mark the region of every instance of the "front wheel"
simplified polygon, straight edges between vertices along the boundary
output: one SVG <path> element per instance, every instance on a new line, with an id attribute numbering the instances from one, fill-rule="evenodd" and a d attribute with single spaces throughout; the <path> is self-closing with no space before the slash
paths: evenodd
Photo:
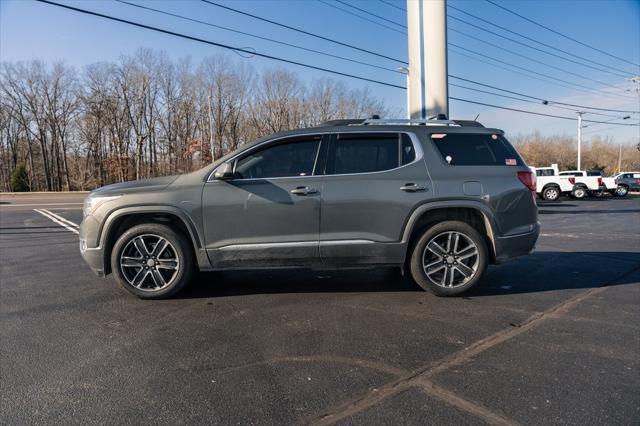
<path id="1" fill-rule="evenodd" d="M 622 185 L 618 185 L 616 189 L 615 190 L 615 196 L 620 197 L 625 197 L 628 193 L 628 189 L 626 186 Z"/>
<path id="2" fill-rule="evenodd" d="M 143 299 L 158 299 L 167 298 L 177 293 L 189 282 L 193 267 L 193 261 L 189 244 L 186 238 L 169 227 L 161 224 L 150 223 L 135 226 L 123 233 L 118 239 L 113 248 L 111 259 L 112 270 L 117 280 L 122 287 L 131 293 Z"/>
<path id="3" fill-rule="evenodd" d="M 445 221 L 426 229 L 413 248 L 410 260 L 410 269 L 412 277 L 419 286 L 439 296 L 451 296 L 460 294 L 475 286 L 480 280 L 485 272 L 488 262 L 488 253 L 485 241 L 478 231 L 466 223 L 457 221 Z"/>

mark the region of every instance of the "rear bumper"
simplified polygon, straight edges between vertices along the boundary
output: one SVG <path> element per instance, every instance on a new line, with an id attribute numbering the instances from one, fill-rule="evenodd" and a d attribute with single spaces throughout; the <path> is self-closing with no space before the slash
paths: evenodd
<path id="1" fill-rule="evenodd" d="M 536 223 L 530 232 L 504 237 L 498 237 L 495 239 L 496 263 L 501 263 L 512 258 L 528 254 L 535 248 L 535 244 L 539 236 L 540 230 L 540 224 Z"/>

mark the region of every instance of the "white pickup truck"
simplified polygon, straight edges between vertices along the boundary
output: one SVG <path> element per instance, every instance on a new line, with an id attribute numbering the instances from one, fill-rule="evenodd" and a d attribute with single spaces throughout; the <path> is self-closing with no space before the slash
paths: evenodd
<path id="1" fill-rule="evenodd" d="M 603 178 L 600 176 L 590 176 L 586 171 L 578 170 L 560 171 L 559 176 L 563 177 L 568 177 L 570 182 L 574 185 L 571 194 L 574 198 L 582 199 L 589 195 L 598 193 L 606 189 L 603 184 Z"/>
<path id="2" fill-rule="evenodd" d="M 571 194 L 574 188 L 574 182 L 570 182 L 570 176 L 560 176 L 559 173 L 557 164 L 553 164 L 548 167 L 531 167 L 532 171 L 536 174 L 536 191 L 540 198 L 550 201 L 554 201 L 564 194 Z"/>
<path id="3" fill-rule="evenodd" d="M 618 186 L 616 176 L 606 177 L 602 176 L 602 172 L 599 170 L 586 171 L 588 176 L 594 176 L 598 177 L 598 176 L 602 178 L 602 184 L 599 191 L 594 193 L 594 195 L 599 196 L 603 195 L 607 192 L 612 195 L 616 196 L 620 196 L 620 193 L 617 192 Z"/>

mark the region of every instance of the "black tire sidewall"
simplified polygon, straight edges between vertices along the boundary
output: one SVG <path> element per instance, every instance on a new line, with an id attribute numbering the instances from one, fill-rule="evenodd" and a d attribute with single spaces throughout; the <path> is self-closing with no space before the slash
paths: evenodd
<path id="1" fill-rule="evenodd" d="M 124 289 L 142 299 L 162 299 L 170 297 L 180 291 L 189 281 L 191 277 L 193 268 L 193 260 L 189 244 L 185 237 L 178 233 L 168 226 L 160 224 L 151 223 L 138 225 L 131 228 L 124 232 L 117 240 L 113 248 L 111 256 L 111 268 L 115 278 Z M 146 291 L 137 289 L 131 286 L 124 277 L 120 269 L 119 260 L 121 252 L 129 241 L 138 236 L 145 234 L 152 234 L 160 236 L 164 238 L 172 244 L 175 249 L 179 262 L 181 266 L 178 270 L 178 274 L 171 284 L 160 290 L 156 291 Z"/>
<path id="2" fill-rule="evenodd" d="M 476 285 L 482 278 L 486 270 L 488 263 L 488 251 L 486 241 L 477 230 L 465 222 L 455 221 L 446 221 L 433 225 L 424 231 L 412 249 L 410 260 L 410 270 L 413 280 L 422 288 L 439 296 L 453 296 L 461 294 L 467 291 Z M 479 262 L 478 269 L 475 276 L 468 282 L 463 285 L 452 288 L 444 288 L 432 282 L 427 277 L 422 266 L 422 259 L 424 250 L 427 243 L 435 236 L 446 231 L 456 231 L 464 234 L 472 240 L 478 248 L 479 257 L 478 262 Z"/>

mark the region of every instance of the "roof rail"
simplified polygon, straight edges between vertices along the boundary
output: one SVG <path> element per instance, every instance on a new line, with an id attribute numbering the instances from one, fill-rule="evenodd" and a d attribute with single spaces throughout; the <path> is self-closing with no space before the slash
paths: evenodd
<path id="1" fill-rule="evenodd" d="M 367 119 L 358 124 L 367 125 L 453 125 L 460 126 L 457 122 L 453 120 L 446 120 L 424 119 Z"/>
<path id="2" fill-rule="evenodd" d="M 318 126 L 342 126 L 365 125 L 421 125 L 471 127 L 484 127 L 481 123 L 471 120 L 457 120 L 435 119 L 406 119 L 396 118 L 382 119 L 374 117 L 375 118 L 361 119 L 348 119 L 330 120 L 322 123 Z"/>

